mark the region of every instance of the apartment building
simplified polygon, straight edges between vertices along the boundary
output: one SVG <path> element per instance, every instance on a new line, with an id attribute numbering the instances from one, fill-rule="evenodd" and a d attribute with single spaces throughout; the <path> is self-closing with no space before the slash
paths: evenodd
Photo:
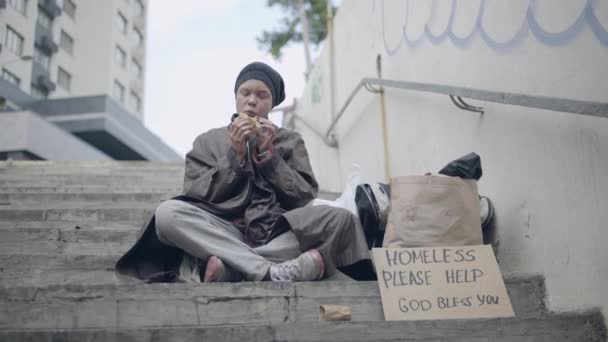
<path id="1" fill-rule="evenodd" d="M 147 136 L 151 134 L 142 124 L 144 115 L 144 92 L 147 0 L 0 0 L 0 94 L 4 99 L 6 111 L 30 110 L 115 159 L 159 159 L 158 152 L 145 156 L 144 152 L 134 150 L 127 140 L 131 140 L 143 150 L 149 139 L 138 135 Z M 168 155 L 176 156 L 174 152 Z M 161 141 L 156 137 L 155 142 Z"/>

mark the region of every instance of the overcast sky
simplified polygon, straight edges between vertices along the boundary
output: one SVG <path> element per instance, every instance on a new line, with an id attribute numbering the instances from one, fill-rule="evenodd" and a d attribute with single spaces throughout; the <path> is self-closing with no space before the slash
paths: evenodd
<path id="1" fill-rule="evenodd" d="M 276 27 L 281 16 L 279 9 L 266 7 L 266 0 L 177 0 L 173 1 L 151 0 L 148 17 L 145 111 L 144 124 L 182 156 L 189 151 L 196 136 L 209 129 L 227 124 L 230 116 L 235 110 L 233 89 L 236 76 L 242 67 L 253 61 L 260 61 L 270 64 L 282 74 L 286 83 L 286 99 L 283 105 L 290 104 L 293 98 L 301 95 L 305 83 L 303 74 L 305 65 L 302 45 L 295 45 L 288 48 L 280 62 L 274 61 L 271 56 L 260 51 L 255 38 L 265 29 Z"/>

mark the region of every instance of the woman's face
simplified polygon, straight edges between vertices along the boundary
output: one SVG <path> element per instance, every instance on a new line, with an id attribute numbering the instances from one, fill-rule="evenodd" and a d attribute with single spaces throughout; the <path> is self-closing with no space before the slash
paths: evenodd
<path id="1" fill-rule="evenodd" d="M 261 81 L 253 79 L 251 79 L 242 83 L 237 90 L 236 97 L 236 102 L 237 112 L 242 112 L 251 116 L 255 116 L 267 118 L 269 113 L 272 108 L 272 96 L 268 87 Z"/>

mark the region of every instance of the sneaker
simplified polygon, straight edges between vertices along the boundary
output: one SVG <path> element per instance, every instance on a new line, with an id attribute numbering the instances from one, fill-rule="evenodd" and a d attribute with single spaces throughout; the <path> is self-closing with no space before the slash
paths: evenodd
<path id="1" fill-rule="evenodd" d="M 204 277 L 204 283 L 213 282 L 233 282 L 241 280 L 243 278 L 240 274 L 224 264 L 221 259 L 216 256 L 209 257 L 205 270 Z"/>
<path id="2" fill-rule="evenodd" d="M 302 254 L 296 259 L 286 261 L 282 263 L 271 266 L 269 270 L 271 280 L 276 282 L 291 281 L 307 281 L 320 280 L 324 274 L 324 264 L 323 259 L 318 250 L 312 249 Z"/>

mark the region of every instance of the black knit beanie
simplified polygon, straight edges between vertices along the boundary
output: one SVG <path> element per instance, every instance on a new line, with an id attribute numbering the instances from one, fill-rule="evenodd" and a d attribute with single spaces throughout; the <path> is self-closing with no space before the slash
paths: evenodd
<path id="1" fill-rule="evenodd" d="M 246 81 L 252 79 L 258 80 L 264 83 L 268 87 L 271 92 L 273 104 L 271 105 L 274 107 L 280 104 L 285 98 L 285 88 L 283 79 L 279 73 L 271 67 L 266 64 L 259 62 L 254 62 L 249 64 L 242 69 L 237 77 L 234 89 L 235 95 L 240 85 Z"/>

